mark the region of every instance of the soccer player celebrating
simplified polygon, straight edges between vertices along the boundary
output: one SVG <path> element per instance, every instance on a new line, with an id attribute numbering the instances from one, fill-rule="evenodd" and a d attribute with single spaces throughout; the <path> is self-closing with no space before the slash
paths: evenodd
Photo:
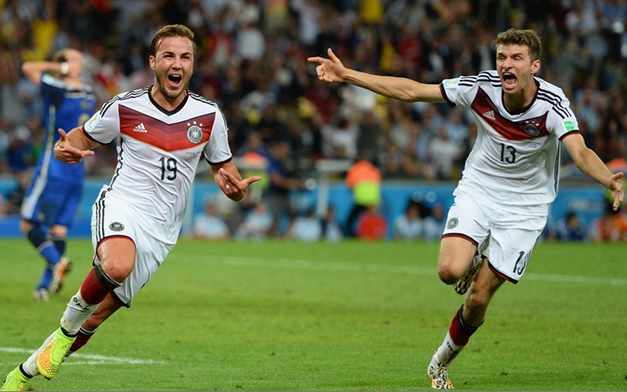
<path id="1" fill-rule="evenodd" d="M 262 179 L 258 175 L 243 180 L 233 162 L 228 142 L 226 120 L 217 105 L 186 89 L 193 72 L 195 53 L 194 33 L 183 25 L 168 25 L 155 32 L 150 47 L 149 63 L 154 73 L 154 85 L 115 96 L 81 127 L 74 128 L 68 133 L 60 129 L 61 138 L 55 145 L 55 156 L 64 163 L 75 164 L 95 153 L 91 150 L 119 138 L 117 167 L 110 183 L 103 187 L 93 206 L 92 227 L 92 241 L 95 253 L 93 267 L 75 295 L 70 299 L 59 326 L 28 359 L 7 375 L 2 390 L 22 390 L 28 379 L 38 374 L 50 379 L 56 375 L 64 359 L 85 344 L 107 318 L 122 307 L 130 307 L 133 297 L 152 277 L 176 243 L 186 209 L 188 197 L 199 159 L 204 158 L 210 165 L 217 185 L 227 197 L 235 201 L 243 200 L 251 184 Z"/>
<path id="2" fill-rule="evenodd" d="M 60 51 L 53 56 L 52 61 L 29 61 L 22 65 L 23 74 L 40 89 L 44 107 L 44 139 L 34 174 L 22 204 L 20 230 L 34 247 L 46 261 L 44 272 L 32 296 L 34 300 L 47 301 L 50 294 L 57 294 L 63 285 L 66 272 L 71 269 L 71 262 L 64 255 L 66 247 L 66 237 L 82 197 L 85 172 L 83 163 L 68 165 L 54 158 L 53 144 L 59 139 L 58 128 L 71 129 L 82 124 L 93 115 L 96 108 L 96 99 L 91 86 L 84 84 L 81 78 L 83 67 L 83 56 L 81 52 L 68 48 Z"/>
<path id="3" fill-rule="evenodd" d="M 478 128 L 477 139 L 466 162 L 462 177 L 454 192 L 454 203 L 449 210 L 440 246 L 437 269 L 438 276 L 446 284 L 454 285 L 457 292 L 466 295 L 463 304 L 454 316 L 444 340 L 433 356 L 426 370 L 435 389 L 448 389 L 453 387 L 446 368 L 467 344 L 471 336 L 483 323 L 491 298 L 505 281 L 517 283 L 523 276 L 535 245 L 546 223 L 550 205 L 554 200 L 558 191 L 560 140 L 580 170 L 609 190 L 613 198 L 613 206 L 616 210 L 623 201 L 624 194 L 620 179 L 624 176 L 621 172 L 613 174 L 592 150 L 587 147 L 578 129 L 577 119 L 569 106 L 569 101 L 561 89 L 535 76 L 540 68 L 541 42 L 535 31 L 510 29 L 497 35 L 496 70 L 484 71 L 475 76 L 462 76 L 435 84 L 424 84 L 406 78 L 372 75 L 344 67 L 339 58 L 329 49 L 328 58 L 312 57 L 307 60 L 317 64 L 317 78 L 329 82 L 348 82 L 394 99 L 411 102 L 419 101 L 463 106 L 470 109 Z"/>

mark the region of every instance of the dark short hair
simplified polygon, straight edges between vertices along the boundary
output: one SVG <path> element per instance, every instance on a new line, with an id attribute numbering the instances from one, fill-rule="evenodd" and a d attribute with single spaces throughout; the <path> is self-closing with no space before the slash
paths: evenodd
<path id="1" fill-rule="evenodd" d="M 537 33 L 533 30 L 528 29 L 522 30 L 510 28 L 506 31 L 499 33 L 496 39 L 496 45 L 512 44 L 523 45 L 527 46 L 529 49 L 529 53 L 531 61 L 540 60 L 542 53 L 542 46 L 541 41 Z"/>
<path id="2" fill-rule="evenodd" d="M 160 44 L 162 39 L 166 37 L 185 37 L 189 39 L 192 43 L 194 55 L 196 51 L 196 45 L 194 39 L 194 32 L 186 26 L 178 24 L 174 24 L 172 25 L 166 25 L 156 32 L 152 39 L 150 46 L 150 55 L 156 55 L 157 49 Z"/>

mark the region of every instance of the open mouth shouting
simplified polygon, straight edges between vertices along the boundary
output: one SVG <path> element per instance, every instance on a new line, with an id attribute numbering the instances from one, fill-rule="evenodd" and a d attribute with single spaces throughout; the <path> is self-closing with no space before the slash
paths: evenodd
<path id="1" fill-rule="evenodd" d="M 177 88 L 181 85 L 183 78 L 181 74 L 178 74 L 174 73 L 176 74 L 171 74 L 167 76 L 167 78 L 171 87 Z"/>
<path id="2" fill-rule="evenodd" d="M 517 78 L 513 73 L 509 72 L 503 72 L 502 74 L 503 88 L 507 90 L 511 90 L 515 87 L 517 82 Z"/>

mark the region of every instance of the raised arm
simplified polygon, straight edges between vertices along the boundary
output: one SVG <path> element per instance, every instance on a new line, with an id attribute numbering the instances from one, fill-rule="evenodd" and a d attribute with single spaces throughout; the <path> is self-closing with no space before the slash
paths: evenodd
<path id="1" fill-rule="evenodd" d="M 320 80 L 339 83 L 344 82 L 362 87 L 387 97 L 399 100 L 410 102 L 420 101 L 425 102 L 446 102 L 442 95 L 439 85 L 420 83 L 407 78 L 375 75 L 358 71 L 345 67 L 329 47 L 327 52 L 329 57 L 328 59 L 321 57 L 310 57 L 306 60 L 310 62 L 319 64 L 316 68 L 317 75 Z"/>
<path id="2" fill-rule="evenodd" d="M 578 168 L 587 175 L 605 187 L 610 191 L 614 201 L 613 206 L 614 210 L 618 209 L 624 198 L 624 192 L 621 180 L 624 176 L 624 172 L 612 173 L 595 152 L 587 147 L 582 136 L 578 134 L 573 134 L 564 138 L 563 142 L 569 154 Z"/>
<path id="3" fill-rule="evenodd" d="M 30 61 L 23 63 L 21 68 L 24 75 L 32 82 L 36 85 L 39 86 L 41 82 L 41 77 L 43 73 L 51 73 L 60 76 L 64 76 L 68 75 L 75 76 L 80 76 L 82 69 L 82 55 L 79 51 L 72 49 L 65 49 L 63 53 L 65 60 L 64 62 L 46 61 Z"/>

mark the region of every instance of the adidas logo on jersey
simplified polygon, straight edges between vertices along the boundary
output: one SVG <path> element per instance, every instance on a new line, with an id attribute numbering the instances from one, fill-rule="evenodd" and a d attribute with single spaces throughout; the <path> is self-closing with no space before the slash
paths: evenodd
<path id="1" fill-rule="evenodd" d="M 132 131 L 143 133 L 147 133 L 147 131 L 143 123 L 141 123 L 132 129 L 134 130 Z"/>
<path id="2" fill-rule="evenodd" d="M 489 110 L 489 111 L 483 113 L 483 116 L 488 118 L 492 120 L 496 120 L 495 119 L 494 111 L 493 110 Z"/>

